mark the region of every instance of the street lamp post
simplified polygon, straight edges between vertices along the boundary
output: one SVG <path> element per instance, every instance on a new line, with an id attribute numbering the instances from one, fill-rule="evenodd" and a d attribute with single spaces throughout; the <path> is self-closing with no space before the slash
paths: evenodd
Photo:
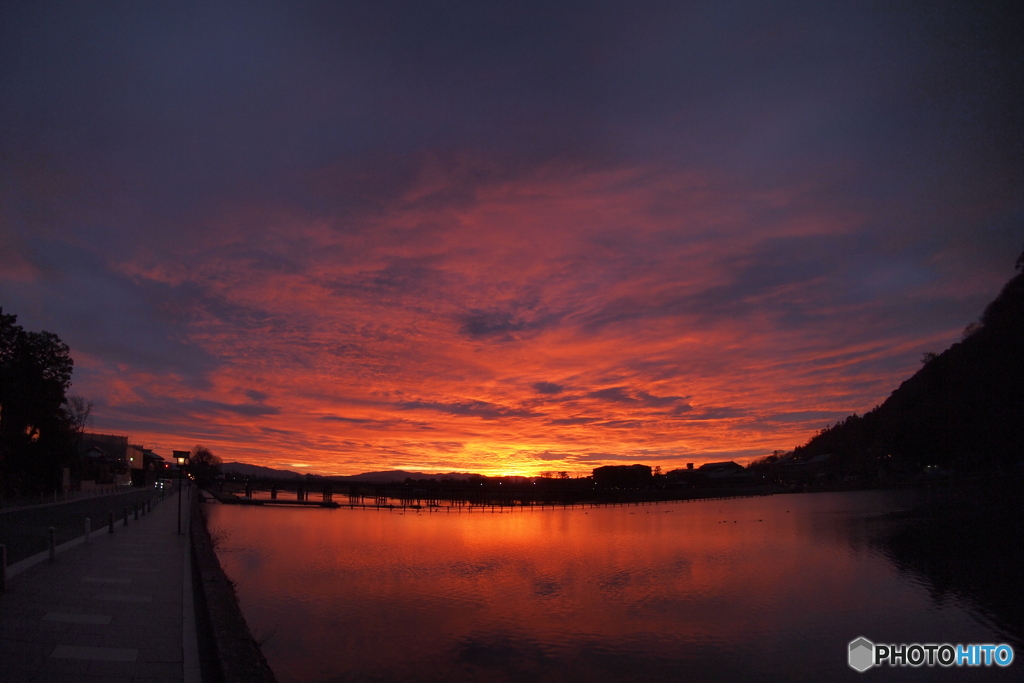
<path id="1" fill-rule="evenodd" d="M 178 534 L 182 535 L 181 522 L 181 507 L 183 478 L 183 474 L 182 470 L 183 466 L 187 464 L 189 455 L 187 451 L 176 451 L 175 456 L 178 466 L 179 479 L 178 496 Z"/>

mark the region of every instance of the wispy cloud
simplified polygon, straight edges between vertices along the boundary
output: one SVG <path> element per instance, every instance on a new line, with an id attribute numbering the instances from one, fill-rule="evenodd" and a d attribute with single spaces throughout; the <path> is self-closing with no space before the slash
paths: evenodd
<path id="1" fill-rule="evenodd" d="M 1020 89 L 1011 86 L 1020 40 L 988 4 L 962 4 L 946 12 L 833 5 L 810 13 L 798 2 L 759 9 L 707 2 L 599 8 L 527 3 L 511 15 L 486 2 L 462 6 L 454 22 L 413 2 L 391 9 L 285 4 L 250 7 L 244 22 L 216 5 L 197 9 L 185 23 L 142 4 L 128 13 L 97 3 L 53 14 L 16 1 L 2 15 L 21 37 L 0 53 L 0 303 L 30 329 L 51 329 L 72 346 L 75 390 L 96 402 L 96 427 L 169 449 L 204 442 L 227 457 L 261 463 L 297 462 L 319 471 L 344 473 L 389 468 L 523 472 L 645 460 L 673 466 L 696 460 L 746 458 L 793 446 L 848 412 L 869 410 L 917 367 L 920 353 L 952 344 L 1008 277 L 1021 244 Z"/>
<path id="2" fill-rule="evenodd" d="M 413 401 L 397 404 L 401 410 L 422 410 L 435 411 L 459 416 L 478 417 L 487 420 L 510 417 L 535 417 L 541 415 L 532 411 L 493 404 L 485 401 L 468 401 L 444 403 L 436 402 Z"/>

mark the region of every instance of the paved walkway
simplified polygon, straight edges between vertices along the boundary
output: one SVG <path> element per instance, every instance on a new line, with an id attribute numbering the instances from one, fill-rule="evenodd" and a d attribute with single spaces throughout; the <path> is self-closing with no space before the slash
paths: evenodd
<path id="1" fill-rule="evenodd" d="M 7 581 L 7 592 L 0 595 L 0 683 L 59 682 L 81 681 L 94 683 L 178 681 L 200 683 L 192 591 L 192 580 L 187 529 L 188 505 L 183 505 L 184 535 L 177 534 L 177 500 L 172 496 L 155 505 L 150 513 L 123 526 L 123 520 L 116 521 L 113 535 L 96 523 L 88 543 L 72 544 L 51 563 L 47 560 L 24 569 Z"/>

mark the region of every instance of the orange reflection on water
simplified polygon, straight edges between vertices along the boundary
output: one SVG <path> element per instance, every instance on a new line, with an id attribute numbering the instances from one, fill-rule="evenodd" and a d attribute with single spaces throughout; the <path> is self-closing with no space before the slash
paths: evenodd
<path id="1" fill-rule="evenodd" d="M 280 680 L 523 680 L 618 680 L 630 672 L 655 680 L 671 680 L 674 667 L 736 667 L 738 677 L 759 657 L 761 674 L 780 674 L 778 652 L 825 640 L 842 650 L 853 630 L 876 628 L 879 613 L 914 622 L 928 607 L 927 593 L 901 582 L 888 564 L 853 541 L 846 525 L 851 512 L 835 513 L 828 505 L 849 506 L 849 500 L 824 496 L 779 496 L 771 498 L 617 508 L 471 513 L 212 507 L 211 526 L 228 534 L 219 552 L 228 574 L 236 582 L 242 607 L 257 636 L 272 634 L 263 649 Z M 784 663 L 787 674 L 845 663 L 825 652 Z"/>

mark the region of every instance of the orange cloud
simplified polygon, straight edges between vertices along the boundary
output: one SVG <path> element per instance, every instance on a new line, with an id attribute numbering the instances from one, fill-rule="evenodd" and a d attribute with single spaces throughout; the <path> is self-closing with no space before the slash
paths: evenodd
<path id="1" fill-rule="evenodd" d="M 919 332 L 883 329 L 875 301 L 828 290 L 839 285 L 827 263 L 817 262 L 857 227 L 857 216 L 809 200 L 813 187 L 746 193 L 713 176 L 646 169 L 579 174 L 552 167 L 527 179 L 463 186 L 437 169 L 425 171 L 420 182 L 376 211 L 329 218 L 292 217 L 281 208 L 229 207 L 209 221 L 208 235 L 172 261 L 143 253 L 121 270 L 140 287 L 163 293 L 163 304 L 181 323 L 182 341 L 214 360 L 200 380 L 108 367 L 91 368 L 88 391 L 102 398 L 101 422 L 165 449 L 200 441 L 226 457 L 275 466 L 298 463 L 324 473 L 347 474 L 386 467 L 530 474 L 549 469 L 583 472 L 601 464 L 638 460 L 671 468 L 698 460 L 745 458 L 801 443 L 828 418 L 872 407 L 906 373 L 923 340 Z M 805 260 L 791 258 L 793 249 L 810 250 Z M 786 253 L 786 271 L 773 260 Z"/>

